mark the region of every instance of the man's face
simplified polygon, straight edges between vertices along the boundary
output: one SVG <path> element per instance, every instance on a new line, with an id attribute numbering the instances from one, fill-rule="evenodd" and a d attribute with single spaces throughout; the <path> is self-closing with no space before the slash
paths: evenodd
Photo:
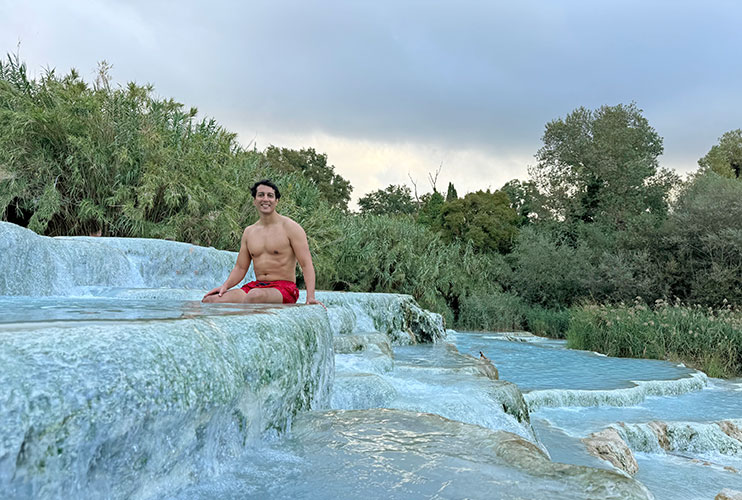
<path id="1" fill-rule="evenodd" d="M 258 185 L 254 203 L 255 206 L 261 214 L 269 214 L 274 211 L 278 200 L 276 198 L 274 189 L 265 185 Z"/>

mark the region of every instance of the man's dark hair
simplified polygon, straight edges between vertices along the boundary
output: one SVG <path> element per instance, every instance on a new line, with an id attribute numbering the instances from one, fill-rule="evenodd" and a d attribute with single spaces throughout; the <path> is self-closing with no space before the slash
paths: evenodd
<path id="1" fill-rule="evenodd" d="M 250 189 L 253 198 L 255 198 L 257 194 L 257 190 L 258 186 L 263 185 L 267 186 L 273 189 L 277 200 L 280 199 L 281 195 L 278 188 L 271 180 L 267 179 L 263 179 L 256 182 Z"/>

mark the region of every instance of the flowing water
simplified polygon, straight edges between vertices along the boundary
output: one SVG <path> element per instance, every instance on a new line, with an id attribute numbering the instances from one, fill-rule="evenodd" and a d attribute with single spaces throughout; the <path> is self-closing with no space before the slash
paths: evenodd
<path id="1" fill-rule="evenodd" d="M 504 379 L 512 381 L 520 386 L 531 406 L 531 419 L 538 436 L 547 447 L 553 460 L 601 467 L 594 458 L 586 454 L 579 439 L 609 426 L 619 427 L 636 457 L 640 469 L 635 477 L 649 488 L 657 499 L 692 499 L 713 498 L 723 487 L 742 491 L 742 443 L 724 434 L 715 421 L 742 419 L 742 380 L 708 379 L 700 373 L 670 362 L 606 357 L 595 353 L 567 350 L 562 341 L 496 335 L 459 333 L 452 338 L 462 352 L 477 354 L 482 351 L 492 358 Z M 647 426 L 650 421 L 664 421 L 670 430 L 671 450 L 664 450 Z M 585 390 L 603 395 L 599 401 L 585 394 Z M 555 402 L 553 407 L 542 406 L 546 402 Z M 626 423 L 625 430 L 618 422 Z"/>
<path id="2" fill-rule="evenodd" d="M 475 374 L 472 361 L 441 344 L 395 347 L 393 363 L 380 353 L 336 354 L 336 384 L 331 403 L 340 411 L 311 413 L 300 418 L 287 438 L 262 443 L 231 464 L 222 476 L 184 489 L 171 498 L 585 498 L 585 492 L 558 486 L 552 481 L 522 476 L 522 472 L 502 467 L 502 459 L 483 447 L 480 427 L 462 426 L 458 422 L 514 432 L 546 449 L 553 461 L 613 470 L 611 465 L 588 454 L 579 438 L 609 426 L 625 423 L 627 439 L 640 467 L 636 477 L 659 499 L 711 499 L 723 488 L 742 489 L 742 444 L 723 434 L 713 422 L 742 417 L 742 382 L 707 379 L 703 374 L 670 362 L 612 358 L 589 352 L 567 350 L 562 341 L 494 334 L 452 333 L 446 338 L 462 352 L 477 356 L 482 352 L 496 363 L 502 379 L 516 382 L 536 408 L 529 413 L 533 429 L 505 412 L 487 390 L 493 381 Z M 661 420 L 679 432 L 671 436 L 677 449 L 665 450 L 656 444 L 656 437 L 644 428 L 649 421 Z M 589 498 L 609 498 L 610 492 L 592 492 Z M 584 391 L 601 393 L 597 404 Z M 377 407 L 404 410 L 362 410 Z"/>
<path id="3" fill-rule="evenodd" d="M 712 498 L 723 488 L 742 490 L 742 381 L 709 380 L 704 374 L 667 362 L 613 358 L 566 349 L 563 342 L 516 335 L 444 332 L 439 316 L 421 310 L 408 296 L 318 292 L 326 306 L 201 305 L 199 296 L 229 273 L 235 254 L 170 242 L 100 238 L 43 238 L 9 224 L 0 225 L 0 498 L 128 498 L 151 499 L 294 498 L 453 498 L 641 498 L 680 499 Z M 587 453 L 582 437 L 612 427 L 632 451 L 640 468 L 634 479 Z M 480 352 L 492 360 L 496 368 L 479 358 Z"/>

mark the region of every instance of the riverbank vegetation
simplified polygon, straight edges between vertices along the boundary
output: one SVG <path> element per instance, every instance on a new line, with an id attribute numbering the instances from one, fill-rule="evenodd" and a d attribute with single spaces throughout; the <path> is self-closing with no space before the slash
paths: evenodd
<path id="1" fill-rule="evenodd" d="M 595 350 L 613 356 L 679 360 L 704 371 L 711 377 L 728 377 L 742 374 L 742 313 L 728 305 L 719 309 L 705 308 L 700 305 L 686 306 L 659 301 L 650 308 L 639 300 L 630 306 L 622 305 L 583 306 L 573 310 L 567 334 L 568 346 L 572 348 Z"/>
<path id="2" fill-rule="evenodd" d="M 47 235 L 91 235 L 164 238 L 235 251 L 243 227 L 256 219 L 248 187 L 258 178 L 272 177 L 282 188 L 281 212 L 301 222 L 309 237 L 321 289 L 408 293 L 424 307 L 441 313 L 451 328 L 493 330 L 526 329 L 541 335 L 568 338 L 571 346 L 614 354 L 679 359 L 723 375 L 741 374 L 739 305 L 742 301 L 742 130 L 726 132 L 699 162 L 699 169 L 686 179 L 661 166 L 662 139 L 634 104 L 579 109 L 548 123 L 527 180 L 512 180 L 499 189 L 460 194 L 450 182 L 444 193 L 437 190 L 437 175 L 431 175 L 432 192 L 417 197 L 417 186 L 394 185 L 359 197 L 360 214 L 348 211 L 352 188 L 323 154 L 310 147 L 299 150 L 271 146 L 262 152 L 244 145 L 212 119 L 199 118 L 197 110 L 157 96 L 151 86 L 112 84 L 108 65 L 102 64 L 95 82 L 87 83 L 74 71 L 62 76 L 50 70 L 34 80 L 18 58 L 11 56 L 0 63 L 0 212 L 2 218 Z"/>

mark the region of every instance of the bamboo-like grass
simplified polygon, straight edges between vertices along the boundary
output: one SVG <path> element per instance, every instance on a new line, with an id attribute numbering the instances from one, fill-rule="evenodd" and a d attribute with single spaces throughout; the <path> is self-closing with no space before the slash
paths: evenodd
<path id="1" fill-rule="evenodd" d="M 651 308 L 638 301 L 632 305 L 581 306 L 572 308 L 570 325 L 567 334 L 569 348 L 592 350 L 612 356 L 674 360 L 702 370 L 712 377 L 733 377 L 742 375 L 742 311 L 729 305 L 717 310 L 700 306 L 688 306 L 677 303 L 672 304 L 659 300 Z"/>

